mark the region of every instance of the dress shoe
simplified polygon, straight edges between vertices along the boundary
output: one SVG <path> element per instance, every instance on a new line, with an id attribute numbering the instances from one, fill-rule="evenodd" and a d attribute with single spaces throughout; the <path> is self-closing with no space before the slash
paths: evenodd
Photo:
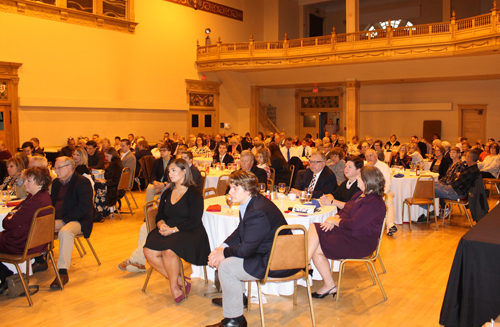
<path id="1" fill-rule="evenodd" d="M 387 233 L 388 236 L 393 236 L 394 233 L 397 232 L 397 228 L 394 224 L 389 230 Z"/>
<path id="2" fill-rule="evenodd" d="M 185 296 L 183 292 L 181 295 L 176 298 L 175 297 L 175 302 L 178 303 L 184 300 L 185 298 Z"/>
<path id="3" fill-rule="evenodd" d="M 216 324 L 210 325 L 205 326 L 207 327 L 245 327 L 247 326 L 247 322 L 244 316 L 239 316 L 241 317 L 233 318 L 225 318 L 220 322 Z"/>
<path id="4" fill-rule="evenodd" d="M 56 277 L 54 281 L 51 283 L 50 288 L 51 289 L 61 289 L 61 287 L 59 281 Z M 69 275 L 67 274 L 60 274 L 60 276 L 63 286 L 67 284 L 69 280 Z"/>
<path id="5" fill-rule="evenodd" d="M 212 304 L 216 305 L 217 306 L 222 307 L 222 298 L 215 298 L 213 299 L 212 300 Z M 246 295 L 243 295 L 243 299 L 244 309 L 246 309 L 248 305 L 248 299 Z"/>
<path id="6" fill-rule="evenodd" d="M 427 218 L 425 214 L 421 214 L 423 215 L 420 215 L 417 221 L 417 223 L 425 223 L 427 222 Z"/>
<path id="7" fill-rule="evenodd" d="M 329 295 L 333 295 L 334 298 L 337 292 L 331 293 L 333 290 L 337 288 L 336 286 L 334 287 L 328 291 L 322 294 L 315 292 L 310 295 L 314 298 L 322 299 L 328 296 Z"/>
<path id="8" fill-rule="evenodd" d="M 34 273 L 46 271 L 48 269 L 48 265 L 47 262 L 39 263 L 36 262 L 32 264 L 32 272 Z"/>

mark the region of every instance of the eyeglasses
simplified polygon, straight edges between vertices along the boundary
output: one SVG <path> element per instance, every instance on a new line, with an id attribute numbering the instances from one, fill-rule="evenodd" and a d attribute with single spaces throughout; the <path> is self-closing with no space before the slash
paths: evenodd
<path id="1" fill-rule="evenodd" d="M 68 166 L 71 164 L 67 164 L 62 166 L 56 167 L 54 167 L 55 170 L 59 170 L 64 167 Z"/>
<path id="2" fill-rule="evenodd" d="M 326 162 L 324 161 L 308 161 L 312 164 L 317 164 L 322 162 Z"/>
<path id="3" fill-rule="evenodd" d="M 165 149 L 161 149 L 158 151 L 162 152 L 166 152 L 170 150 Z"/>

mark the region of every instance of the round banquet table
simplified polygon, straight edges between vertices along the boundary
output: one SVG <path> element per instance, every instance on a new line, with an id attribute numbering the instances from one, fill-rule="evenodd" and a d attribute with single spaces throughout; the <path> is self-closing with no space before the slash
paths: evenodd
<path id="1" fill-rule="evenodd" d="M 217 170 L 212 168 L 211 167 L 208 175 L 207 175 L 205 183 L 204 188 L 207 188 L 212 187 L 217 188 L 218 180 L 220 176 L 224 175 L 228 175 L 232 173 L 232 170 L 224 169 L 226 170 Z"/>
<path id="2" fill-rule="evenodd" d="M 193 161 L 196 165 L 203 164 L 207 164 L 211 165 L 213 161 L 213 159 L 210 155 L 210 157 L 205 157 L 201 156 L 203 157 L 195 157 L 194 156 Z"/>
<path id="3" fill-rule="evenodd" d="M 212 250 L 221 245 L 225 240 L 237 227 L 239 223 L 239 206 L 232 206 L 232 213 L 228 213 L 229 209 L 225 202 L 225 197 L 221 196 L 204 200 L 204 205 L 205 209 L 202 220 L 208 235 L 210 246 Z M 299 224 L 309 228 L 310 224 L 325 221 L 327 218 L 336 214 L 337 210 L 336 206 L 322 206 L 319 212 L 306 216 L 302 216 L 292 213 L 283 213 L 288 224 Z M 262 285 L 262 290 L 265 294 L 282 295 L 289 295 L 293 294 L 293 281 L 288 282 L 272 283 L 270 282 Z M 273 201 L 279 208 L 282 212 L 288 208 L 301 203 L 297 200 L 291 201 L 287 198 Z M 192 265 L 192 273 L 191 277 L 198 277 L 203 278 L 204 275 L 202 266 L 196 266 Z M 218 204 L 222 207 L 221 212 L 206 212 L 208 206 Z M 207 275 L 210 280 L 214 282 L 214 277 L 215 269 L 207 266 Z M 311 260 L 311 264 L 314 271 L 312 279 L 321 280 L 321 277 Z M 252 296 L 257 296 L 257 289 L 256 285 L 252 285 Z M 304 286 L 306 285 L 305 281 L 299 279 L 298 284 Z M 334 270 L 338 270 L 338 262 L 335 262 Z"/>
<path id="4" fill-rule="evenodd" d="M 403 204 L 405 199 L 412 197 L 417 181 L 417 177 L 415 172 L 410 172 L 410 170 L 406 170 L 404 174 L 405 176 L 401 178 L 396 178 L 392 174 L 392 182 L 391 189 L 394 193 L 395 221 L 396 224 L 401 224 L 404 222 L 409 222 L 408 208 Z M 412 221 L 417 221 L 419 216 L 427 212 L 427 210 L 415 205 L 410 206 Z M 437 182 L 439 174 L 425 171 L 420 174 L 423 175 L 432 175 Z M 438 210 L 439 208 L 439 203 L 438 199 L 435 199 L 435 205 Z M 403 206 L 405 206 L 404 215 L 403 217 L 402 214 Z"/>

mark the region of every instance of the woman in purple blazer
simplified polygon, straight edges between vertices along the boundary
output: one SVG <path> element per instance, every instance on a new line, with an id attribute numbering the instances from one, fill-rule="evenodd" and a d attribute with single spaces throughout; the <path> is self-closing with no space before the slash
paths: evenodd
<path id="1" fill-rule="evenodd" d="M 312 223 L 308 232 L 308 243 L 309 259 L 312 259 L 323 279 L 324 285 L 316 292 L 311 295 L 316 298 L 323 298 L 331 294 L 335 296 L 337 288 L 331 274 L 328 259 L 361 258 L 368 256 L 376 249 L 386 211 L 385 203 L 382 197 L 384 193 L 385 180 L 379 169 L 373 166 L 364 166 L 357 180 L 358 187 L 361 191 L 355 194 L 335 216 L 328 218 L 323 224 Z"/>

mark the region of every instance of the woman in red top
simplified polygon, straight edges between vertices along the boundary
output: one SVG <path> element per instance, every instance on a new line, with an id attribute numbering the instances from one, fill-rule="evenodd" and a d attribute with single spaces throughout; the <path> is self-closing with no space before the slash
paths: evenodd
<path id="1" fill-rule="evenodd" d="M 12 210 L 3 220 L 2 225 L 4 229 L 0 234 L 0 253 L 22 254 L 26 244 L 34 213 L 40 208 L 53 205 L 48 190 L 51 183 L 50 173 L 46 167 L 33 167 L 24 171 L 25 180 L 24 181 L 24 187 L 29 194 L 26 199 Z M 0 262 L 0 291 L 4 290 L 6 286 L 5 279 L 14 273 Z M 28 253 L 46 252 L 46 244 L 33 249 L 31 249 Z M 46 214 L 41 211 L 41 215 Z"/>

